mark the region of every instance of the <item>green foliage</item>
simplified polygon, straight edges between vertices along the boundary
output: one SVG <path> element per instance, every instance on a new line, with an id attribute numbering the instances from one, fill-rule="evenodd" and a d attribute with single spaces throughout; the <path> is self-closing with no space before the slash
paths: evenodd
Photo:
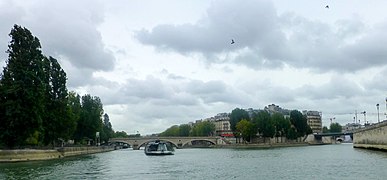
<path id="1" fill-rule="evenodd" d="M 90 139 L 94 140 L 96 137 L 96 132 L 101 132 L 102 130 L 102 119 L 101 119 L 103 112 L 102 104 L 99 98 L 99 97 L 94 96 L 94 97 L 88 94 L 81 97 L 82 102 L 81 107 L 80 119 L 78 120 L 77 127 L 74 137 L 75 141 L 80 141 L 83 139 Z"/>
<path id="2" fill-rule="evenodd" d="M 114 134 L 114 129 L 113 131 L 112 126 L 110 122 L 110 118 L 109 118 L 108 114 L 105 113 L 103 116 L 103 126 L 101 134 L 101 142 L 108 142 L 110 138 L 112 138 Z"/>
<path id="3" fill-rule="evenodd" d="M 39 139 L 40 133 L 37 131 L 34 132 L 34 133 L 30 135 L 31 136 L 26 139 L 26 144 L 29 145 L 38 145 L 39 143 Z"/>
<path id="4" fill-rule="evenodd" d="M 191 136 L 212 136 L 215 130 L 215 126 L 212 122 L 204 121 L 196 124 L 195 125 L 192 129 Z"/>
<path id="5" fill-rule="evenodd" d="M 330 126 L 330 132 L 333 133 L 338 133 L 342 132 L 342 127 L 339 123 L 335 122 L 336 123 L 331 123 Z"/>
<path id="6" fill-rule="evenodd" d="M 179 136 L 180 130 L 178 125 L 174 125 L 172 126 L 160 134 L 160 136 L 164 137 L 175 136 L 173 137 L 178 136 Z"/>
<path id="7" fill-rule="evenodd" d="M 250 119 L 248 112 L 244 110 L 239 108 L 235 108 L 234 111 L 233 109 L 230 115 L 230 127 L 233 132 L 236 132 L 236 124 L 243 119 L 247 120 L 251 120 Z"/>
<path id="8" fill-rule="evenodd" d="M 269 138 L 274 137 L 275 133 L 275 129 L 274 122 L 271 117 L 269 113 L 266 111 L 261 111 L 259 112 L 254 117 L 254 123 L 258 129 L 258 131 L 264 138 L 269 137 Z"/>
<path id="9" fill-rule="evenodd" d="M 256 132 L 254 124 L 249 121 L 245 119 L 242 119 L 242 120 L 238 122 L 236 126 L 237 132 L 239 132 L 244 140 L 250 142 L 251 137 L 255 135 L 256 133 Z"/>
<path id="10" fill-rule="evenodd" d="M 275 136 L 278 137 L 286 136 L 286 135 L 289 130 L 291 126 L 290 121 L 290 119 L 284 117 L 282 114 L 278 113 L 274 113 L 271 117 L 273 121 L 275 128 L 275 132 L 276 130 Z"/>
<path id="11" fill-rule="evenodd" d="M 179 126 L 179 136 L 184 137 L 188 137 L 190 133 L 191 129 L 191 126 L 187 124 L 183 124 Z"/>
<path id="12" fill-rule="evenodd" d="M 293 140 L 297 139 L 298 136 L 297 135 L 296 129 L 293 127 L 291 128 L 290 128 L 286 135 L 286 138 Z"/>
<path id="13" fill-rule="evenodd" d="M 325 126 L 323 126 L 322 133 L 329 133 L 329 129 Z"/>
<path id="14" fill-rule="evenodd" d="M 124 131 L 116 131 L 113 136 L 115 138 L 126 138 L 130 136 Z"/>
<path id="15" fill-rule="evenodd" d="M 102 104 L 99 98 L 88 95 L 82 97 L 82 104 L 80 101 L 80 96 L 73 92 L 68 93 L 66 85 L 67 78 L 65 73 L 56 59 L 52 57 L 46 58 L 40 50 L 41 46 L 38 38 L 34 37 L 28 29 L 15 25 L 10 34 L 11 40 L 8 46 L 8 59 L 0 80 L 0 146 L 12 148 L 17 147 L 22 147 L 26 145 L 43 145 L 54 144 L 58 139 L 67 140 L 73 137 L 76 128 L 75 137 L 79 140 L 86 138 L 94 139 L 96 131 L 104 134 L 104 139 L 107 139 L 113 134 L 110 122 L 102 125 L 101 117 L 103 112 Z"/>
<path id="16" fill-rule="evenodd" d="M 7 50 L 8 55 L 7 66 L 4 68 L 0 83 L 0 101 L 1 121 L 0 119 L 1 141 L 7 146 L 11 148 L 15 146 L 22 146 L 26 144 L 27 138 L 34 137 L 35 131 L 42 131 L 43 118 L 45 113 L 44 105 L 45 97 L 44 73 L 43 64 L 44 57 L 40 49 L 41 47 L 38 38 L 34 37 L 28 29 L 15 25 L 8 36 L 12 37 Z"/>
<path id="17" fill-rule="evenodd" d="M 66 87 L 66 83 L 67 79 L 66 74 L 59 64 L 55 58 L 49 57 L 48 59 L 46 58 L 45 68 L 48 73 L 46 81 L 47 92 L 46 101 L 46 111 L 43 128 L 45 132 L 45 136 L 44 140 L 45 144 L 54 143 L 56 140 L 61 139 L 67 140 L 71 138 L 73 133 L 75 129 L 75 123 L 71 116 L 71 110 L 68 104 L 68 92 Z"/>
<path id="18" fill-rule="evenodd" d="M 299 137 L 306 135 L 308 133 L 308 129 L 310 129 L 309 125 L 307 124 L 307 120 L 305 116 L 300 112 L 296 110 L 294 110 L 290 112 L 290 120 L 294 127 L 295 127 L 297 134 L 298 138 Z"/>

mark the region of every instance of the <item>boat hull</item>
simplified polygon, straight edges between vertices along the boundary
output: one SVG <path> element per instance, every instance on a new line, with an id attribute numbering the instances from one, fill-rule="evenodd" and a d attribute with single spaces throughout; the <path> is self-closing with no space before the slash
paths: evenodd
<path id="1" fill-rule="evenodd" d="M 170 151 L 164 152 L 160 152 L 156 151 L 154 152 L 145 152 L 146 155 L 151 156 L 159 156 L 170 155 L 174 155 L 174 153 Z"/>
<path id="2" fill-rule="evenodd" d="M 154 142 L 149 142 L 145 147 L 144 152 L 146 155 L 153 156 L 174 155 L 173 154 L 173 148 L 171 146 L 164 142 L 158 140 Z"/>

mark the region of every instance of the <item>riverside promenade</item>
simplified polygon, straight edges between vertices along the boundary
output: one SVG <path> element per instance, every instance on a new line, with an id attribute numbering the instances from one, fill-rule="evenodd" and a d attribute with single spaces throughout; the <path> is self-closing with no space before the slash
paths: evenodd
<path id="1" fill-rule="evenodd" d="M 373 149 L 378 150 L 387 151 L 387 140 L 386 136 L 387 132 L 387 120 L 386 120 L 379 123 L 371 125 L 361 129 L 356 130 L 353 135 L 354 139 L 353 144 L 354 148 L 358 148 Z"/>
<path id="2" fill-rule="evenodd" d="M 115 150 L 113 146 L 89 146 L 85 147 L 66 147 L 54 149 L 41 150 L 37 149 L 28 149 L 6 150 L 0 150 L 0 163 L 11 162 L 18 162 L 29 161 L 44 160 L 59 159 L 67 157 L 83 155 L 98 153 L 111 151 Z"/>

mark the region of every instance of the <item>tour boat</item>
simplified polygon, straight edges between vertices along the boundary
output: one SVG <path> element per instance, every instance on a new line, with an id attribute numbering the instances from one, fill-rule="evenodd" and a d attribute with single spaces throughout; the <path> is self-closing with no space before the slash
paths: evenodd
<path id="1" fill-rule="evenodd" d="M 149 142 L 145 147 L 144 151 L 146 155 L 171 155 L 175 154 L 172 152 L 174 151 L 173 147 L 165 142 L 161 142 L 160 140 L 157 140 L 153 142 Z"/>

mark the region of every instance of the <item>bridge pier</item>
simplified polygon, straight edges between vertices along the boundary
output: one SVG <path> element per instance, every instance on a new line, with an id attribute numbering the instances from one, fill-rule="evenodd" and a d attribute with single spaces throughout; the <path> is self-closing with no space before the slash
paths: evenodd
<path id="1" fill-rule="evenodd" d="M 139 150 L 140 148 L 138 144 L 133 144 L 132 146 L 133 150 Z"/>

